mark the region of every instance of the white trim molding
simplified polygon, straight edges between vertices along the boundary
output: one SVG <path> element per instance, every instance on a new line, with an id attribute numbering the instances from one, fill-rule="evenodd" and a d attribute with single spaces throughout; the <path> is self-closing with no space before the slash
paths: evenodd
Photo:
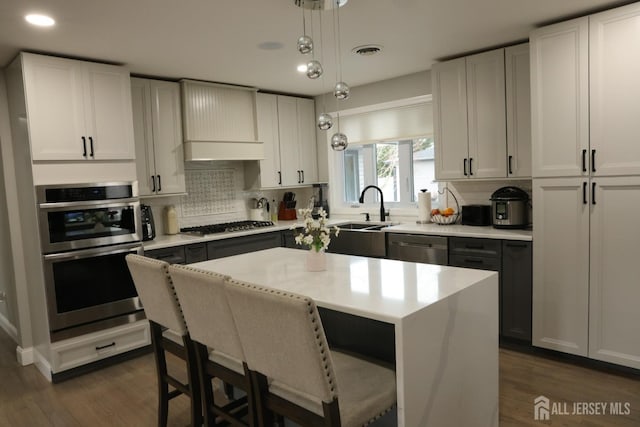
<path id="1" fill-rule="evenodd" d="M 44 377 L 50 382 L 52 382 L 52 374 L 50 365 L 48 361 L 35 349 L 33 349 L 33 362 Z"/>
<path id="2" fill-rule="evenodd" d="M 17 346 L 16 351 L 16 357 L 18 362 L 21 366 L 25 366 L 30 365 L 34 363 L 34 352 L 33 347 L 23 348 L 21 346 Z"/>
<path id="3" fill-rule="evenodd" d="M 0 314 L 0 326 L 16 343 L 17 341 L 17 330 L 13 324 L 1 313 Z"/>

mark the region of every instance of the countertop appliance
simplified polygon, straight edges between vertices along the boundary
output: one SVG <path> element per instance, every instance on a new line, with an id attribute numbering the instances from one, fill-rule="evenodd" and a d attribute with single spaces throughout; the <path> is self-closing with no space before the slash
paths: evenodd
<path id="1" fill-rule="evenodd" d="M 313 184 L 313 191 L 314 195 L 312 196 L 314 202 L 312 208 L 312 216 L 315 220 L 319 218 L 318 209 L 321 208 L 327 213 L 327 219 L 329 216 L 329 207 L 327 198 L 326 193 L 327 184 Z"/>
<path id="2" fill-rule="evenodd" d="M 491 197 L 492 207 L 492 219 L 494 228 L 510 228 L 519 229 L 526 228 L 528 224 L 527 216 L 527 205 L 529 198 L 528 194 L 523 190 L 516 187 L 509 186 L 500 188 L 493 193 Z"/>
<path id="3" fill-rule="evenodd" d="M 141 210 L 142 232 L 142 241 L 148 241 L 153 240 L 156 236 L 155 224 L 151 207 L 148 205 L 141 204 Z"/>
<path id="4" fill-rule="evenodd" d="M 135 321 L 145 317 L 124 257 L 130 253 L 142 254 L 140 207 L 137 182 L 129 182 L 92 183 L 36 186 L 36 192 L 39 210 L 39 222 L 50 335 L 52 342 Z"/>
<path id="5" fill-rule="evenodd" d="M 247 220 L 241 221 L 198 226 L 181 228 L 179 232 L 184 233 L 195 234 L 200 236 L 227 232 L 244 231 L 258 228 L 269 227 L 275 224 L 271 221 L 258 221 Z"/>
<path id="6" fill-rule="evenodd" d="M 470 205 L 463 205 L 461 208 L 461 225 L 480 226 L 489 226 L 492 224 L 491 211 L 491 205 L 474 204 Z"/>

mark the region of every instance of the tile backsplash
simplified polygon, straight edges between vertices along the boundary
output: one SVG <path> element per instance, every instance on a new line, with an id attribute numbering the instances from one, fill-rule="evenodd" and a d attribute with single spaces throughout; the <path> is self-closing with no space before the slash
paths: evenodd
<path id="1" fill-rule="evenodd" d="M 298 201 L 298 207 L 304 207 L 313 193 L 310 187 L 287 189 L 263 190 L 244 190 L 244 161 L 210 161 L 208 162 L 185 162 L 185 178 L 187 195 L 161 197 L 143 198 L 142 203 L 150 205 L 152 209 L 158 235 L 164 234 L 164 208 L 169 205 L 174 205 L 178 214 L 179 227 L 186 227 L 235 221 L 249 219 L 249 209 L 253 207 L 252 200 L 264 197 L 270 201 L 271 212 L 276 209 L 278 203 L 282 198 L 285 191 L 293 191 Z M 263 215 L 264 220 L 268 220 L 270 215 L 264 210 Z"/>

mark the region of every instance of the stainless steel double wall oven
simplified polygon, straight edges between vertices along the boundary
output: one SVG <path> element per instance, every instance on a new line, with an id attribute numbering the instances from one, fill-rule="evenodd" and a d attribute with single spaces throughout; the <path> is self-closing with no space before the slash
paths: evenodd
<path id="1" fill-rule="evenodd" d="M 142 253 L 140 206 L 137 182 L 102 183 L 36 186 L 36 192 L 39 214 L 39 222 L 49 323 L 52 342 L 143 318 L 144 314 L 124 257 L 130 253 Z"/>

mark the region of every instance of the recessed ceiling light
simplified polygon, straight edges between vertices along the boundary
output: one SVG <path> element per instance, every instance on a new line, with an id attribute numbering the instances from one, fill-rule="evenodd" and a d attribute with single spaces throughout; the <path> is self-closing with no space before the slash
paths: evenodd
<path id="1" fill-rule="evenodd" d="M 274 41 L 269 41 L 258 44 L 258 48 L 259 48 L 263 50 L 277 50 L 283 48 L 283 43 Z"/>
<path id="2" fill-rule="evenodd" d="M 55 24 L 55 20 L 47 15 L 37 14 L 30 14 L 25 16 L 25 20 L 29 23 L 36 26 L 47 27 L 53 26 Z"/>
<path id="3" fill-rule="evenodd" d="M 301 64 L 297 66 L 297 71 L 301 73 L 305 73 L 307 70 L 307 65 L 305 64 Z"/>

